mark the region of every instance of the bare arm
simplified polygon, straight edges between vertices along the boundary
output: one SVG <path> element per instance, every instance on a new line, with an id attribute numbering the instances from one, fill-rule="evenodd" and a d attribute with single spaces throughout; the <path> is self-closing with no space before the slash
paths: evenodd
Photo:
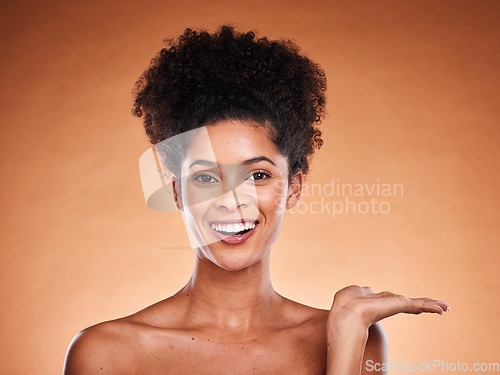
<path id="1" fill-rule="evenodd" d="M 372 289 L 367 287 L 349 286 L 336 293 L 328 319 L 327 326 L 328 354 L 327 361 L 327 375 L 345 375 L 386 374 L 382 371 L 377 371 L 368 372 L 366 361 L 371 360 L 373 364 L 387 362 L 386 340 L 380 327 L 375 322 L 401 312 L 416 314 L 427 312 L 443 314 L 443 311 L 448 311 L 448 305 L 444 302 L 428 298 L 411 299 L 403 296 L 388 292 L 374 293 Z M 370 335 L 374 339 L 369 339 Z"/>

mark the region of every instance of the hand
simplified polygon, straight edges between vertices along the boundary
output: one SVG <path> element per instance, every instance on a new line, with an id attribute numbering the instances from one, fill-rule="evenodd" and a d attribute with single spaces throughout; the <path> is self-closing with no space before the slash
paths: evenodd
<path id="1" fill-rule="evenodd" d="M 401 313 L 419 314 L 423 312 L 436 313 L 442 315 L 444 311 L 450 311 L 449 306 L 445 302 L 429 298 L 410 298 L 387 291 L 376 293 L 370 287 L 360 287 L 355 285 L 351 285 L 342 289 L 335 294 L 334 300 L 329 317 L 329 324 L 340 317 L 351 316 L 358 320 L 366 327 L 368 327 L 376 322 L 393 315 Z"/>

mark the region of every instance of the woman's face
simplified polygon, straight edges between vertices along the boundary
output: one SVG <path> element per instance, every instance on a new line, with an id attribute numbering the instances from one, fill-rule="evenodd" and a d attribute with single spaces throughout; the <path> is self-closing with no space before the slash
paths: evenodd
<path id="1" fill-rule="evenodd" d="M 267 129 L 244 121 L 228 120 L 209 125 L 192 136 L 181 167 L 181 179 L 174 181 L 177 203 L 184 213 L 188 228 L 196 243 L 198 256 L 212 262 L 225 270 L 239 270 L 254 264 L 269 255 L 269 251 L 280 230 L 285 210 L 293 206 L 300 197 L 302 178 L 300 173 L 295 175 L 290 186 L 288 182 L 288 162 L 285 156 L 280 153 L 269 137 Z"/>

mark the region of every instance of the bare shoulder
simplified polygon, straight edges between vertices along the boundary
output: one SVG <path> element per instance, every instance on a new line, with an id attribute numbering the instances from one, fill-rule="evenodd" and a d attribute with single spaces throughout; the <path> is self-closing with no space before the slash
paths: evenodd
<path id="1" fill-rule="evenodd" d="M 329 311 L 327 310 L 317 308 L 302 304 L 298 302 L 287 299 L 286 308 L 284 309 L 282 322 L 287 322 L 292 331 L 296 332 L 302 339 L 313 340 L 320 342 L 326 342 L 326 323 Z"/>
<path id="2" fill-rule="evenodd" d="M 377 372 L 376 369 L 380 369 L 382 364 L 388 362 L 388 351 L 386 335 L 380 323 L 375 323 L 369 327 L 369 333 L 365 349 L 362 365 L 362 375 L 367 374 L 373 375 L 376 374 L 386 374 L 386 372 Z"/>
<path id="3" fill-rule="evenodd" d="M 301 341 L 307 342 L 310 350 L 309 355 L 313 356 L 315 351 L 326 352 L 327 343 L 326 342 L 326 324 L 330 310 L 320 309 L 298 303 L 293 301 L 289 301 L 288 313 L 294 318 L 297 325 L 297 329 L 293 330 Z M 368 337 L 365 348 L 362 366 L 362 375 L 382 375 L 387 373 L 372 371 L 381 367 L 379 364 L 388 362 L 387 341 L 386 336 L 382 326 L 378 323 L 371 325 L 368 331 Z M 324 357 L 325 362 L 327 357 Z"/>
<path id="4" fill-rule="evenodd" d="M 285 314 L 297 321 L 298 323 L 315 322 L 322 322 L 326 323 L 329 311 L 302 304 L 298 302 L 283 297 L 286 301 L 286 305 Z"/>
<path id="5" fill-rule="evenodd" d="M 140 364 L 147 350 L 147 344 L 158 331 L 156 319 L 159 304 L 168 305 L 168 301 L 164 300 L 127 317 L 100 323 L 82 330 L 73 339 L 67 351 L 63 375 L 108 374 L 136 374 L 136 367 Z"/>
<path id="6" fill-rule="evenodd" d="M 374 323 L 369 327 L 369 331 L 368 339 L 366 345 L 365 354 L 370 354 L 377 355 L 384 354 L 387 350 L 387 341 L 385 333 L 380 323 Z"/>
<path id="7" fill-rule="evenodd" d="M 80 375 L 100 373 L 101 374 L 109 374 L 116 373 L 127 374 L 130 370 L 126 360 L 134 350 L 134 338 L 137 334 L 132 323 L 121 319 L 113 321 L 104 322 L 85 329 L 77 334 L 72 341 L 67 351 L 64 369 L 64 375 Z"/>

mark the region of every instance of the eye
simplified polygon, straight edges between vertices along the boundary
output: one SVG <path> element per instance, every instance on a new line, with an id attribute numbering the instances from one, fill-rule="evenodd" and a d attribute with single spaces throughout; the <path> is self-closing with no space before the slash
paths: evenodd
<path id="1" fill-rule="evenodd" d="M 193 181 L 202 184 L 209 184 L 218 183 L 219 181 L 218 177 L 206 172 L 200 172 L 193 177 Z"/>
<path id="2" fill-rule="evenodd" d="M 267 179 L 271 177 L 271 176 L 268 172 L 261 170 L 257 170 L 259 171 L 253 171 L 252 174 L 249 179 L 251 180 L 258 181 L 262 181 Z"/>

